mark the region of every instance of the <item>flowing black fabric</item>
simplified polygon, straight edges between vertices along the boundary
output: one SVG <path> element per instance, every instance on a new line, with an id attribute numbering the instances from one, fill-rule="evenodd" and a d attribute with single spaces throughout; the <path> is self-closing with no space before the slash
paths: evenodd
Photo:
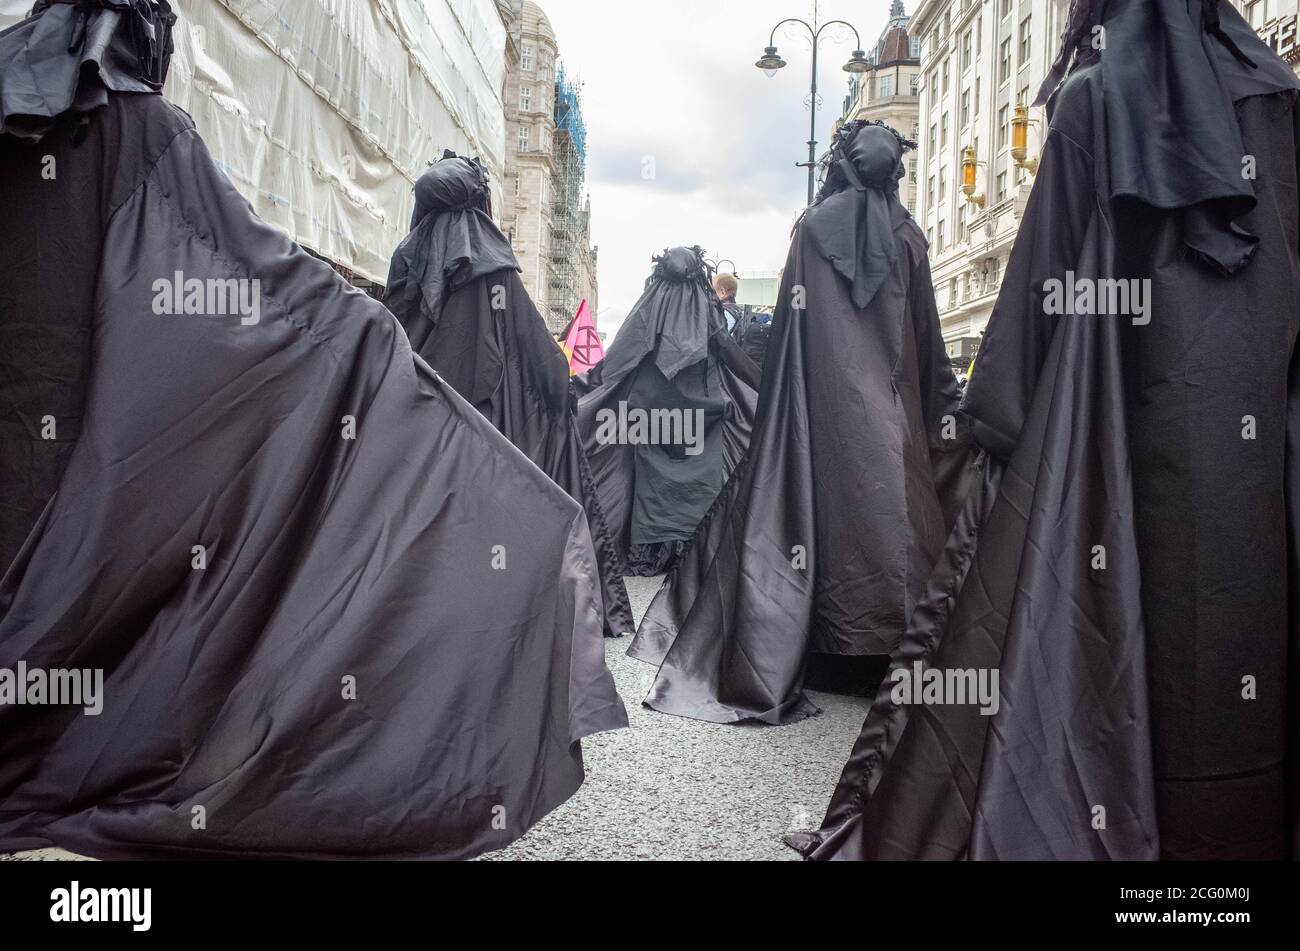
<path id="1" fill-rule="evenodd" d="M 583 376 L 578 421 L 596 484 L 597 499 L 618 553 L 630 573 L 646 575 L 660 573 L 670 565 L 705 514 L 749 446 L 760 371 L 727 333 L 722 307 L 710 285 L 707 267 L 700 248 L 672 248 L 658 258 L 644 295 L 633 308 L 602 363 Z M 687 452 L 682 445 L 657 445 L 625 439 L 627 432 L 605 437 L 601 425 L 608 415 L 620 419 L 639 413 L 668 412 L 696 414 L 703 421 L 700 452 Z"/>
<path id="2" fill-rule="evenodd" d="M 1114 0 L 1103 11 L 1108 41 L 1101 62 L 1083 62 L 1056 93 L 1040 171 L 964 403 L 985 456 L 982 485 L 970 498 L 878 695 L 819 832 L 792 837 L 791 844 L 813 858 L 1128 859 L 1274 859 L 1296 855 L 1296 687 L 1295 512 L 1297 354 L 1300 223 L 1297 172 L 1300 121 L 1294 77 L 1268 69 L 1271 53 L 1225 8 L 1222 22 L 1253 67 L 1204 29 L 1201 6 L 1178 0 Z M 1160 133 L 1159 124 L 1123 130 L 1116 139 L 1106 59 L 1142 41 L 1152 50 L 1182 48 L 1160 32 L 1130 35 L 1149 26 L 1147 5 L 1159 6 L 1159 22 L 1204 33 L 1203 55 L 1176 56 L 1158 64 L 1170 88 L 1220 88 L 1235 99 L 1225 127 L 1196 133 L 1198 151 L 1222 149 L 1217 168 L 1250 154 L 1259 163 L 1251 200 L 1235 221 L 1255 242 L 1249 260 L 1233 270 L 1186 248 L 1195 209 L 1212 208 L 1221 195 L 1212 176 L 1181 197 L 1190 208 L 1158 208 L 1116 196 L 1114 173 L 1129 173 L 1134 138 Z M 976 705 L 905 705 L 893 698 L 894 676 L 918 661 L 936 671 L 999 671 L 999 709 L 986 717 Z M 1147 312 L 1050 316 L 1044 306 L 1048 282 L 1072 273 L 1076 280 L 1149 279 Z M 1169 169 L 1152 168 L 1150 181 L 1166 180 Z"/>
<path id="3" fill-rule="evenodd" d="M 661 668 L 645 703 L 662 712 L 718 722 L 788 723 L 817 712 L 801 691 L 809 654 L 880 655 L 893 648 L 943 546 L 961 491 L 946 484 L 949 472 L 962 473 L 967 456 L 957 423 L 957 385 L 942 341 L 922 234 L 886 185 L 888 234 L 862 234 L 862 208 L 869 204 L 846 179 L 826 186 L 852 191 L 847 202 L 827 193 L 798 227 L 784 274 L 750 451 L 646 614 L 630 653 Z M 893 267 L 860 307 L 861 271 L 845 272 L 843 259 L 829 253 L 826 236 L 837 234 L 871 261 L 889 257 Z M 854 129 L 836 155 L 859 154 L 860 135 L 899 160 L 898 141 L 890 131 L 872 126 Z M 795 310 L 796 285 L 806 293 L 806 311 Z"/>
<path id="4" fill-rule="evenodd" d="M 463 857 L 502 847 L 575 791 L 583 779 L 580 737 L 627 723 L 604 660 L 596 560 L 582 510 L 418 359 L 393 316 L 258 219 L 215 166 L 186 116 L 158 96 L 110 93 L 85 124 L 74 114 L 55 121 L 35 148 L 0 136 L 0 173 L 7 214 L 0 232 L 0 328 L 7 342 L 34 335 L 45 350 L 0 348 L 0 460 L 6 480 L 29 459 L 67 455 L 52 487 L 42 460 L 36 480 L 50 496 L 0 582 L 0 669 L 103 670 L 102 712 L 90 717 L 78 706 L 0 704 L 0 852 L 51 845 L 98 857 Z M 167 314 L 167 283 L 177 279 L 260 281 L 257 322 L 218 309 Z M 59 443 L 40 439 L 40 415 L 55 415 Z M 57 160 L 57 179 L 41 178 L 46 155 Z"/>
<path id="5" fill-rule="evenodd" d="M 416 352 L 448 383 L 532 461 L 586 510 L 601 572 L 606 635 L 618 637 L 635 629 L 623 575 L 623 567 L 596 497 L 595 486 L 581 442 L 576 419 L 577 396 L 571 383 L 568 362 L 520 281 L 517 263 L 506 239 L 478 206 L 487 199 L 486 181 L 480 167 L 466 159 L 448 158 L 434 165 L 417 183 L 416 227 L 393 255 L 386 302 L 402 324 Z M 451 288 L 429 276 L 454 274 Z"/>

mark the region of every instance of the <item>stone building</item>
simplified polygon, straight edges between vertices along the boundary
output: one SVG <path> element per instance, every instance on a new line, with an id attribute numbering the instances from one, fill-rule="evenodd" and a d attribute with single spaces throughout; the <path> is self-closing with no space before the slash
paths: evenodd
<path id="1" fill-rule="evenodd" d="M 875 46 L 866 56 L 872 65 L 868 72 L 851 76 L 849 94 L 845 102 L 843 120 L 881 120 L 912 140 L 919 140 L 921 61 L 921 39 L 909 35 L 909 19 L 902 0 L 893 0 L 890 17 Z M 913 215 L 917 213 L 918 157 L 913 154 L 909 159 L 908 174 L 900 184 L 900 199 Z"/>
<path id="2" fill-rule="evenodd" d="M 501 226 L 510 239 L 522 269 L 521 280 L 553 331 L 557 333 L 572 319 L 582 299 L 587 299 L 594 317 L 598 307 L 597 253 L 590 243 L 590 204 L 585 195 L 585 132 L 576 85 L 563 75 L 555 33 L 543 10 L 531 0 L 500 0 L 499 7 L 518 56 L 508 60 L 504 100 L 507 153 Z"/>
<path id="3" fill-rule="evenodd" d="M 1232 0 L 1233 4 L 1267 44 L 1296 71 L 1300 74 L 1300 0 Z"/>
<path id="4" fill-rule="evenodd" d="M 1043 110 L 1029 107 L 1055 56 L 1068 8 L 1068 0 L 920 0 L 908 26 L 910 34 L 921 39 L 922 77 L 920 81 L 917 220 L 929 238 L 931 265 L 938 307 L 950 355 L 958 369 L 968 368 L 991 313 L 1028 198 L 1045 130 Z M 1017 107 L 1025 107 L 1024 148 L 1015 150 Z M 963 162 L 975 162 L 969 195 L 963 188 Z"/>

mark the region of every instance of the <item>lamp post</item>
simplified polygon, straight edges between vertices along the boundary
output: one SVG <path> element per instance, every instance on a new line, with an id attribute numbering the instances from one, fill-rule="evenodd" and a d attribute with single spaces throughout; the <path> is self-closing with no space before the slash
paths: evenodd
<path id="1" fill-rule="evenodd" d="M 836 25 L 848 27 L 854 34 L 857 46 L 861 48 L 861 40 L 857 30 L 844 20 L 832 20 L 820 25 L 810 24 L 800 18 L 788 18 L 777 23 L 770 35 L 769 44 L 755 65 L 770 78 L 787 65 L 775 46 L 775 31 L 787 24 L 798 24 L 807 29 L 812 41 L 812 65 L 810 106 L 811 118 L 811 130 L 809 142 L 809 158 L 807 163 L 796 163 L 798 167 L 808 167 L 808 205 L 815 201 L 817 156 L 816 149 L 817 85 L 818 51 L 823 32 L 829 27 Z M 871 65 L 862 49 L 858 47 L 843 68 L 845 72 L 861 74 L 870 70 Z"/>

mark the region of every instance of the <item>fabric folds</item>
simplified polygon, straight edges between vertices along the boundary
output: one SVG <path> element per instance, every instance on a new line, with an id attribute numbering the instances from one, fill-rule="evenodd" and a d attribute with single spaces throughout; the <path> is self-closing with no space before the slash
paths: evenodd
<path id="1" fill-rule="evenodd" d="M 9 213 L 0 234 L 0 330 L 9 342 L 40 334 L 41 351 L 0 348 L 0 466 L 6 498 L 31 494 L 41 502 L 0 508 L 1 538 L 24 537 L 0 579 L 0 669 L 82 672 L 103 677 L 97 712 L 66 701 L 0 706 L 0 852 L 54 845 L 101 858 L 463 858 L 507 845 L 582 783 L 581 738 L 627 724 L 603 656 L 601 595 L 592 540 L 581 508 L 415 356 L 393 316 L 257 218 L 218 170 L 186 117 L 157 95 L 108 92 L 98 110 L 54 118 L 37 148 L 0 136 L 0 174 Z M 102 11 L 79 8 L 94 38 Z M 41 179 L 44 156 L 57 160 L 57 180 Z M 42 439 L 42 416 L 52 416 L 58 438 Z"/>
<path id="2" fill-rule="evenodd" d="M 1297 82 L 1225 4 L 1216 34 L 1202 4 L 1182 0 L 1110 0 L 1093 11 L 1108 40 L 1100 56 L 1081 56 L 1053 96 L 1041 166 L 964 404 L 984 456 L 982 483 L 968 501 L 880 689 L 820 830 L 787 840 L 813 859 L 1275 859 L 1293 857 L 1296 838 L 1295 698 L 1296 614 L 1292 473 L 1298 289 Z M 895 689 L 918 664 L 939 675 L 998 674 L 997 703 L 990 709 L 953 699 L 916 704 Z M 1064 284 L 1096 291 L 1093 303 L 1062 312 L 1050 302 Z M 1245 185 L 1228 179 L 1246 154 L 1258 161 L 1258 175 Z M 1216 254 L 1189 253 L 1189 238 L 1208 235 Z M 1214 118 L 1170 130 L 1194 106 Z M 1232 267 L 1216 252 L 1252 248 Z M 1141 68 L 1147 86 L 1114 85 Z"/>
<path id="3" fill-rule="evenodd" d="M 892 129 L 856 122 L 839 133 L 824 193 L 796 229 L 773 322 L 755 428 L 748 453 L 648 610 L 629 653 L 660 668 L 645 703 L 660 712 L 717 722 L 789 723 L 817 712 L 801 688 L 810 655 L 886 655 L 897 643 L 955 516 L 969 457 L 957 413 L 958 390 L 940 333 L 923 236 L 895 195 L 903 147 Z"/>

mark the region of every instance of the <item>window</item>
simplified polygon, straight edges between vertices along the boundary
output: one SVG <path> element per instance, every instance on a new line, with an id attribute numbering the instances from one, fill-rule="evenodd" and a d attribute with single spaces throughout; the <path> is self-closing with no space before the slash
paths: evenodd
<path id="1" fill-rule="evenodd" d="M 975 80 L 974 93 L 974 107 L 973 111 L 975 116 L 978 117 L 980 113 L 980 100 L 981 78 L 977 76 Z"/>
<path id="2" fill-rule="evenodd" d="M 530 144 L 530 128 L 527 126 L 521 126 L 518 131 L 518 152 L 528 152 Z"/>
<path id="3" fill-rule="evenodd" d="M 967 30 L 962 40 L 961 65 L 962 70 L 966 70 L 970 67 L 972 60 L 972 34 L 970 30 Z"/>
<path id="4" fill-rule="evenodd" d="M 893 75 L 885 75 L 880 77 L 879 94 L 881 98 L 893 96 Z"/>
<path id="5" fill-rule="evenodd" d="M 944 202 L 946 198 L 946 193 L 947 173 L 946 168 L 941 168 L 939 176 L 939 199 L 940 203 Z"/>
<path id="6" fill-rule="evenodd" d="M 918 37 L 911 37 L 909 40 L 909 58 L 916 59 L 921 59 L 921 39 Z"/>
<path id="7" fill-rule="evenodd" d="M 963 91 L 961 96 L 960 119 L 960 124 L 963 128 L 969 125 L 970 119 L 970 90 L 968 89 Z"/>
<path id="8" fill-rule="evenodd" d="M 927 228 L 926 233 L 927 245 L 933 246 L 934 242 L 934 237 L 933 228 Z"/>
<path id="9" fill-rule="evenodd" d="M 1001 43 L 999 54 L 998 79 L 999 85 L 1008 81 L 1010 76 L 1011 68 L 1011 39 L 1007 38 Z"/>
<path id="10" fill-rule="evenodd" d="M 1009 110 L 1009 106 L 1003 106 L 998 110 L 997 123 L 997 147 L 1000 151 L 1008 145 L 1009 133 L 1008 114 Z"/>
<path id="11" fill-rule="evenodd" d="M 933 108 L 939 97 L 938 75 L 937 70 L 932 70 L 930 74 L 928 89 L 930 94 L 931 108 Z"/>
<path id="12" fill-rule="evenodd" d="M 913 73 L 910 78 L 910 95 L 917 96 L 919 92 L 919 81 L 920 77 L 918 73 Z"/>
<path id="13" fill-rule="evenodd" d="M 915 199 L 909 198 L 907 202 L 906 207 L 908 212 L 911 216 L 915 217 L 916 207 Z"/>
<path id="14" fill-rule="evenodd" d="M 529 44 L 523 44 L 521 54 L 521 69 L 525 71 L 531 71 L 533 68 L 533 47 Z"/>
<path id="15" fill-rule="evenodd" d="M 531 111 L 532 87 L 523 85 L 520 89 L 519 109 L 523 112 Z"/>
<path id="16" fill-rule="evenodd" d="M 927 208 L 931 210 L 933 209 L 935 202 L 935 176 L 931 175 L 928 180 L 927 195 Z"/>
<path id="17" fill-rule="evenodd" d="M 948 114 L 945 112 L 942 117 L 941 121 L 940 144 L 940 148 L 946 148 L 948 143 Z"/>
<path id="18" fill-rule="evenodd" d="M 941 220 L 938 224 L 938 243 L 937 248 L 939 252 L 944 251 L 946 239 L 945 236 L 945 222 Z"/>
<path id="19" fill-rule="evenodd" d="M 996 201 L 1002 201 L 1007 195 L 1007 176 L 1006 172 L 1001 172 L 997 177 Z"/>
<path id="20" fill-rule="evenodd" d="M 1021 65 L 1028 63 L 1030 59 L 1032 45 L 1031 41 L 1032 37 L 1031 26 L 1032 17 L 1028 16 L 1020 23 L 1020 51 L 1019 60 Z"/>
<path id="21" fill-rule="evenodd" d="M 977 19 L 975 29 L 976 56 L 982 55 L 982 13 Z"/>
<path id="22" fill-rule="evenodd" d="M 917 159 L 913 158 L 909 160 L 909 180 L 911 184 L 916 184 L 918 180 L 918 164 Z"/>
<path id="23" fill-rule="evenodd" d="M 1028 85 L 1021 87 L 1016 100 L 1017 103 L 1027 105 L 1030 100 L 1029 95 L 1030 89 Z"/>
<path id="24" fill-rule="evenodd" d="M 942 93 L 946 96 L 949 91 L 949 61 L 946 57 L 942 64 Z"/>
<path id="25" fill-rule="evenodd" d="M 1012 0 L 1001 0 L 1001 16 L 1004 18 L 1010 14 L 1012 7 Z"/>
<path id="26" fill-rule="evenodd" d="M 936 125 L 931 124 L 929 131 L 928 144 L 928 152 L 931 157 L 933 157 L 936 151 Z"/>

